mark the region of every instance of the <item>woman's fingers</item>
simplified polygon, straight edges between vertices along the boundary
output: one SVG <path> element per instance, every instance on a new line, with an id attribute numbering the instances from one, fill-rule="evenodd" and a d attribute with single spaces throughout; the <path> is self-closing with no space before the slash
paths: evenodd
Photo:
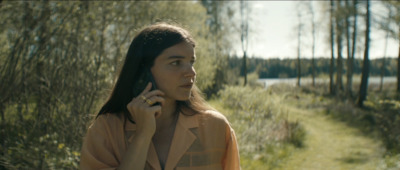
<path id="1" fill-rule="evenodd" d="M 163 108 L 159 105 L 155 105 L 157 106 L 152 106 L 151 109 L 154 114 L 155 118 L 158 118 L 162 113 L 161 109 Z"/>
<path id="2" fill-rule="evenodd" d="M 164 104 L 164 98 L 159 96 L 153 96 L 149 98 L 148 97 L 146 102 L 151 106 L 155 103 L 161 103 L 161 106 L 163 102 Z"/>
<path id="3" fill-rule="evenodd" d="M 137 96 L 134 98 L 132 100 L 127 106 L 128 109 L 131 114 L 134 121 L 142 125 L 146 125 L 147 126 L 145 122 L 149 122 L 155 121 L 154 119 L 159 117 L 161 114 L 161 106 L 163 102 L 164 104 L 164 98 L 162 97 L 164 94 L 162 91 L 158 90 L 149 91 L 151 90 L 152 83 L 148 83 L 144 90 Z M 154 103 L 161 103 L 161 105 L 154 105 Z"/>
<path id="4" fill-rule="evenodd" d="M 129 103 L 128 103 L 127 107 L 132 116 L 133 120 L 137 120 L 138 116 L 140 117 L 145 116 L 141 114 L 149 115 L 150 114 L 156 117 L 160 116 L 161 114 L 161 106 L 155 105 L 153 104 L 156 103 L 164 103 L 164 98 L 162 97 L 164 94 L 162 91 L 158 90 L 149 91 L 151 90 L 152 83 L 149 82 L 143 91 L 139 95 L 132 99 L 133 100 Z"/>
<path id="5" fill-rule="evenodd" d="M 158 90 L 156 90 L 150 91 L 152 86 L 152 84 L 150 81 L 145 88 L 137 97 L 139 97 L 144 100 L 146 100 L 146 98 L 149 98 L 153 96 L 162 96 L 165 94 L 162 91 Z"/>
<path id="6" fill-rule="evenodd" d="M 144 90 L 139 94 L 139 96 L 143 95 L 150 91 L 152 85 L 150 81 L 146 86 Z"/>
<path id="7" fill-rule="evenodd" d="M 148 98 L 154 96 L 161 96 L 165 95 L 162 91 L 158 90 L 154 90 L 152 91 L 151 91 L 147 93 L 144 94 L 144 96 Z"/>

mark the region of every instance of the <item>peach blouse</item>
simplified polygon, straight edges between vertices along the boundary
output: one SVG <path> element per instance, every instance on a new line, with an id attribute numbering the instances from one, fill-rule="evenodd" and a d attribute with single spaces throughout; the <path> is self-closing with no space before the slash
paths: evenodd
<path id="1" fill-rule="evenodd" d="M 179 116 L 165 166 L 164 170 L 184 170 L 186 169 L 195 170 L 205 169 L 210 170 L 239 170 L 240 168 L 238 148 L 234 131 L 227 120 L 221 113 L 214 111 L 206 111 L 205 113 L 188 116 L 181 114 Z M 119 165 L 128 146 L 135 136 L 136 125 L 113 114 L 106 114 L 98 117 L 89 128 L 86 135 L 82 146 L 80 168 L 85 170 L 88 169 L 116 169 Z M 148 152 L 147 160 L 145 166 L 145 170 L 161 170 L 157 154 L 153 143 L 151 143 Z"/>

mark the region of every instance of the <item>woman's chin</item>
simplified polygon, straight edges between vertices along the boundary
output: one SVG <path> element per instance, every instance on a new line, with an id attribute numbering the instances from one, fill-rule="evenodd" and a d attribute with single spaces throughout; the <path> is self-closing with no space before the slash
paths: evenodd
<path id="1" fill-rule="evenodd" d="M 186 101 L 190 99 L 191 95 L 190 92 L 189 94 L 180 96 L 175 99 L 178 101 Z"/>

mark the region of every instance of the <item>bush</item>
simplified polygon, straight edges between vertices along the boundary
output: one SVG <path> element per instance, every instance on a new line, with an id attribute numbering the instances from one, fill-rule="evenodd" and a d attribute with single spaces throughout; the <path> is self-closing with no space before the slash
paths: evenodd
<path id="1" fill-rule="evenodd" d="M 42 122 L 40 123 L 46 126 L 40 126 L 39 120 L 29 119 L 22 121 L 12 121 L 1 124 L 1 132 L 2 140 L 0 149 L 2 154 L 0 161 L 0 169 L 77 169 L 80 158 L 80 147 L 82 142 L 82 138 L 86 129 L 84 121 L 88 121 L 85 118 L 81 117 L 81 121 L 75 121 L 71 118 L 65 115 L 60 114 L 55 118 L 53 118 L 47 122 Z"/>
<path id="2" fill-rule="evenodd" d="M 386 147 L 390 152 L 400 154 L 400 144 L 399 146 L 400 140 L 400 101 L 395 99 L 391 96 L 382 96 L 372 93 L 368 99 L 365 103 L 366 107 L 370 107 L 374 114 L 370 114 L 370 119 L 372 119 L 374 123 L 375 128 L 377 128 L 381 134 L 381 136 Z"/>
<path id="3" fill-rule="evenodd" d="M 229 108 L 228 118 L 237 133 L 240 150 L 243 161 L 242 162 L 242 168 L 246 169 L 253 165 L 249 164 L 253 161 L 247 160 L 261 160 L 270 167 L 276 167 L 283 159 L 289 155 L 291 149 L 295 147 L 301 147 L 305 136 L 305 132 L 302 126 L 297 122 L 290 122 L 286 119 L 288 114 L 283 101 L 285 96 L 275 92 L 261 88 L 248 86 L 244 87 L 232 86 L 228 86 L 223 90 L 219 91 L 218 96 L 218 102 L 222 104 L 224 108 Z"/>

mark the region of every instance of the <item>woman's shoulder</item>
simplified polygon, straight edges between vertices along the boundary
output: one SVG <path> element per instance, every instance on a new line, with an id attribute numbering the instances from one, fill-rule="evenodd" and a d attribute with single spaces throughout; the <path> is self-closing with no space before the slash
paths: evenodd
<path id="1" fill-rule="evenodd" d="M 201 115 L 203 115 L 207 117 L 213 118 L 221 120 L 224 120 L 225 122 L 226 118 L 224 114 L 223 116 L 223 114 L 216 110 L 207 110 L 203 111 Z"/>
<path id="2" fill-rule="evenodd" d="M 113 122 L 121 122 L 123 120 L 122 116 L 118 115 L 120 114 L 110 113 L 106 113 L 104 114 L 98 115 L 96 119 L 97 120 L 105 121 L 108 122 L 112 123 Z"/>
<path id="3" fill-rule="evenodd" d="M 116 114 L 106 113 L 104 114 L 98 115 L 92 124 L 89 128 L 95 128 L 93 127 L 102 128 L 115 128 L 123 125 L 123 118 Z"/>
<path id="4" fill-rule="evenodd" d="M 214 110 L 206 110 L 199 114 L 197 114 L 201 117 L 200 120 L 205 121 L 212 123 L 215 123 L 229 125 L 229 122 L 225 115 L 224 115 L 218 111 Z"/>

